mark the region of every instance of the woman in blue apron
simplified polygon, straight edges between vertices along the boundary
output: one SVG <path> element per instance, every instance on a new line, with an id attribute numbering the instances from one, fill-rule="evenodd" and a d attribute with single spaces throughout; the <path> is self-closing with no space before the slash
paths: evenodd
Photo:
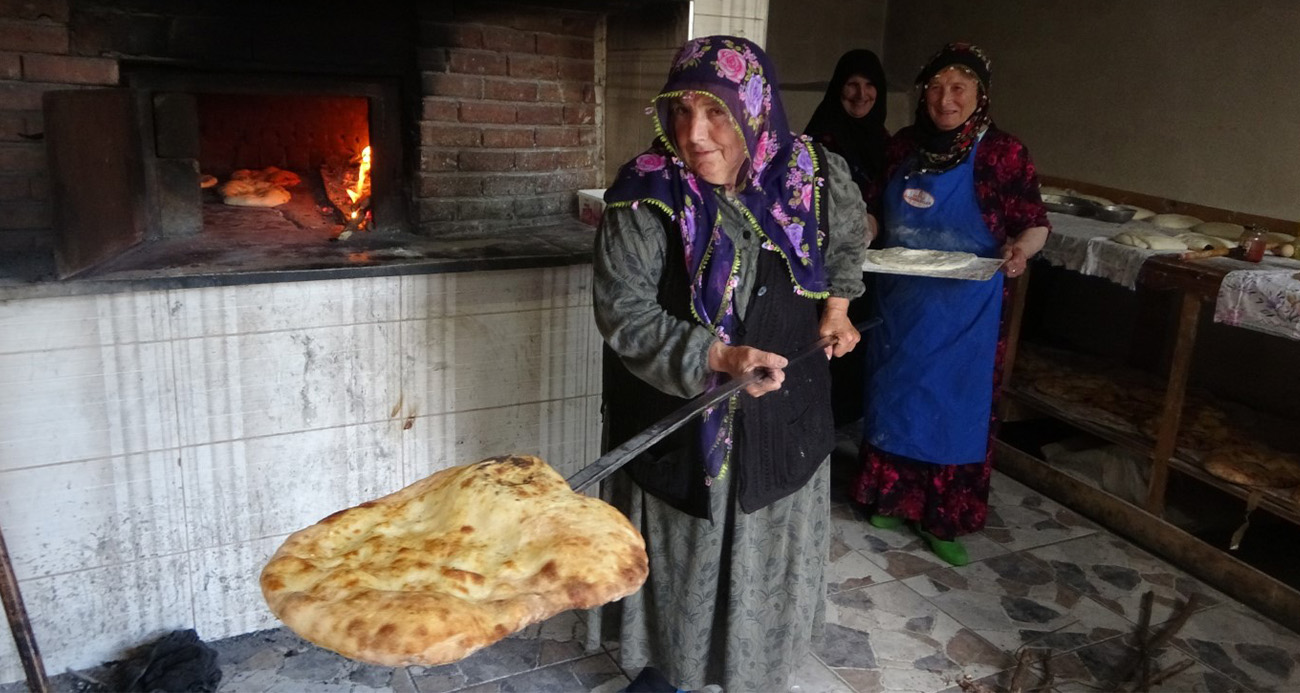
<path id="1" fill-rule="evenodd" d="M 867 334 L 867 380 L 862 471 L 855 484 L 854 499 L 871 509 L 873 525 L 887 529 L 910 521 L 939 556 L 954 566 L 969 560 L 957 536 L 981 530 L 986 519 L 996 395 L 1001 377 L 1003 307 L 1007 296 L 1003 279 L 1022 275 L 1028 260 L 1040 250 L 1050 232 L 1034 168 L 1023 143 L 994 126 L 988 114 L 990 66 L 982 51 L 970 44 L 949 44 L 929 61 L 915 82 L 921 93 L 913 126 L 898 132 L 889 148 L 885 181 L 871 207 L 881 218 L 883 246 L 967 252 L 1006 260 L 1001 272 L 986 282 L 884 274 L 877 277 L 873 304 L 884 323 Z"/>

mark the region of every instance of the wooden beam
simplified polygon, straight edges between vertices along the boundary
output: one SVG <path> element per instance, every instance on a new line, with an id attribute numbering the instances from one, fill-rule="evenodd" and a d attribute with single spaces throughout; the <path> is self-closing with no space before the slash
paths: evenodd
<path id="1" fill-rule="evenodd" d="M 0 530 L 0 596 L 25 674 L 28 688 L 34 693 L 47 693 L 51 690 L 30 621 L 21 597 L 18 583 L 3 536 Z"/>
<path id="2" fill-rule="evenodd" d="M 1149 483 L 1146 510 L 1157 516 L 1163 515 L 1165 495 L 1170 461 L 1173 455 L 1182 413 L 1192 356 L 1194 350 L 1201 305 L 1200 298 L 1190 292 L 1183 292 L 1180 313 L 1161 415 L 1152 456 L 1152 472 Z"/>

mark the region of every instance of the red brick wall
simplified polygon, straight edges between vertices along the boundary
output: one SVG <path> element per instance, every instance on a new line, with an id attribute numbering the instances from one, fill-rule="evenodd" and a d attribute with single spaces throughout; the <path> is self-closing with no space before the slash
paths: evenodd
<path id="1" fill-rule="evenodd" d="M 368 143 L 368 106 L 366 98 L 299 95 L 225 94 L 199 94 L 196 99 L 199 116 L 200 171 L 223 178 L 238 168 L 261 168 L 276 166 L 306 175 L 328 161 L 346 161 L 359 154 Z"/>
<path id="2" fill-rule="evenodd" d="M 86 85 L 115 85 L 118 81 L 118 65 L 114 59 L 69 55 L 68 0 L 0 0 L 0 251 L 43 249 L 52 245 L 47 172 L 41 111 L 41 95 L 47 90 L 76 88 Z"/>
<path id="3" fill-rule="evenodd" d="M 418 227 L 432 233 L 456 233 L 548 223 L 575 216 L 575 190 L 597 185 L 598 136 L 596 124 L 594 41 L 598 15 L 526 5 L 455 0 L 421 12 L 419 64 L 424 97 L 420 123 L 420 157 L 415 189 Z"/>

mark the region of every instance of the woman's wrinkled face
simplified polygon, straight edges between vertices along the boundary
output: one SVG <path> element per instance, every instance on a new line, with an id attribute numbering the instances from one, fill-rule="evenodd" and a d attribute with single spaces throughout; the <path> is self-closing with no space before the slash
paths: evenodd
<path id="1" fill-rule="evenodd" d="M 846 81 L 841 90 L 841 103 L 846 113 L 853 118 L 863 118 L 872 110 L 877 98 L 877 88 L 869 79 L 862 75 L 855 74 Z"/>
<path id="2" fill-rule="evenodd" d="M 959 127 L 971 116 L 977 106 L 979 97 L 979 84 L 977 80 L 956 67 L 948 67 L 936 74 L 925 87 L 924 97 L 929 116 L 939 130 L 946 131 Z"/>
<path id="3" fill-rule="evenodd" d="M 710 184 L 732 187 L 736 184 L 739 172 L 748 156 L 744 141 L 727 109 L 711 97 L 696 93 L 688 93 L 672 100 L 669 105 L 670 126 L 676 147 L 687 167 Z"/>

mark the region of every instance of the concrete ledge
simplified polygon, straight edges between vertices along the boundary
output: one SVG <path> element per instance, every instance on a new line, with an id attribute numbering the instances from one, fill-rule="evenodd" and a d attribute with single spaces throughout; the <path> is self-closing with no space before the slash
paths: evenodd
<path id="1" fill-rule="evenodd" d="M 136 291 L 383 276 L 390 276 L 562 266 L 590 263 L 595 232 L 591 227 L 575 221 L 564 225 L 520 229 L 518 234 L 437 239 L 411 235 L 357 235 L 346 241 L 310 244 L 294 243 L 268 243 L 264 245 L 218 244 L 199 238 L 139 247 L 84 275 L 59 281 L 49 256 L 19 253 L 0 257 L 0 301 L 23 299 Z"/>

